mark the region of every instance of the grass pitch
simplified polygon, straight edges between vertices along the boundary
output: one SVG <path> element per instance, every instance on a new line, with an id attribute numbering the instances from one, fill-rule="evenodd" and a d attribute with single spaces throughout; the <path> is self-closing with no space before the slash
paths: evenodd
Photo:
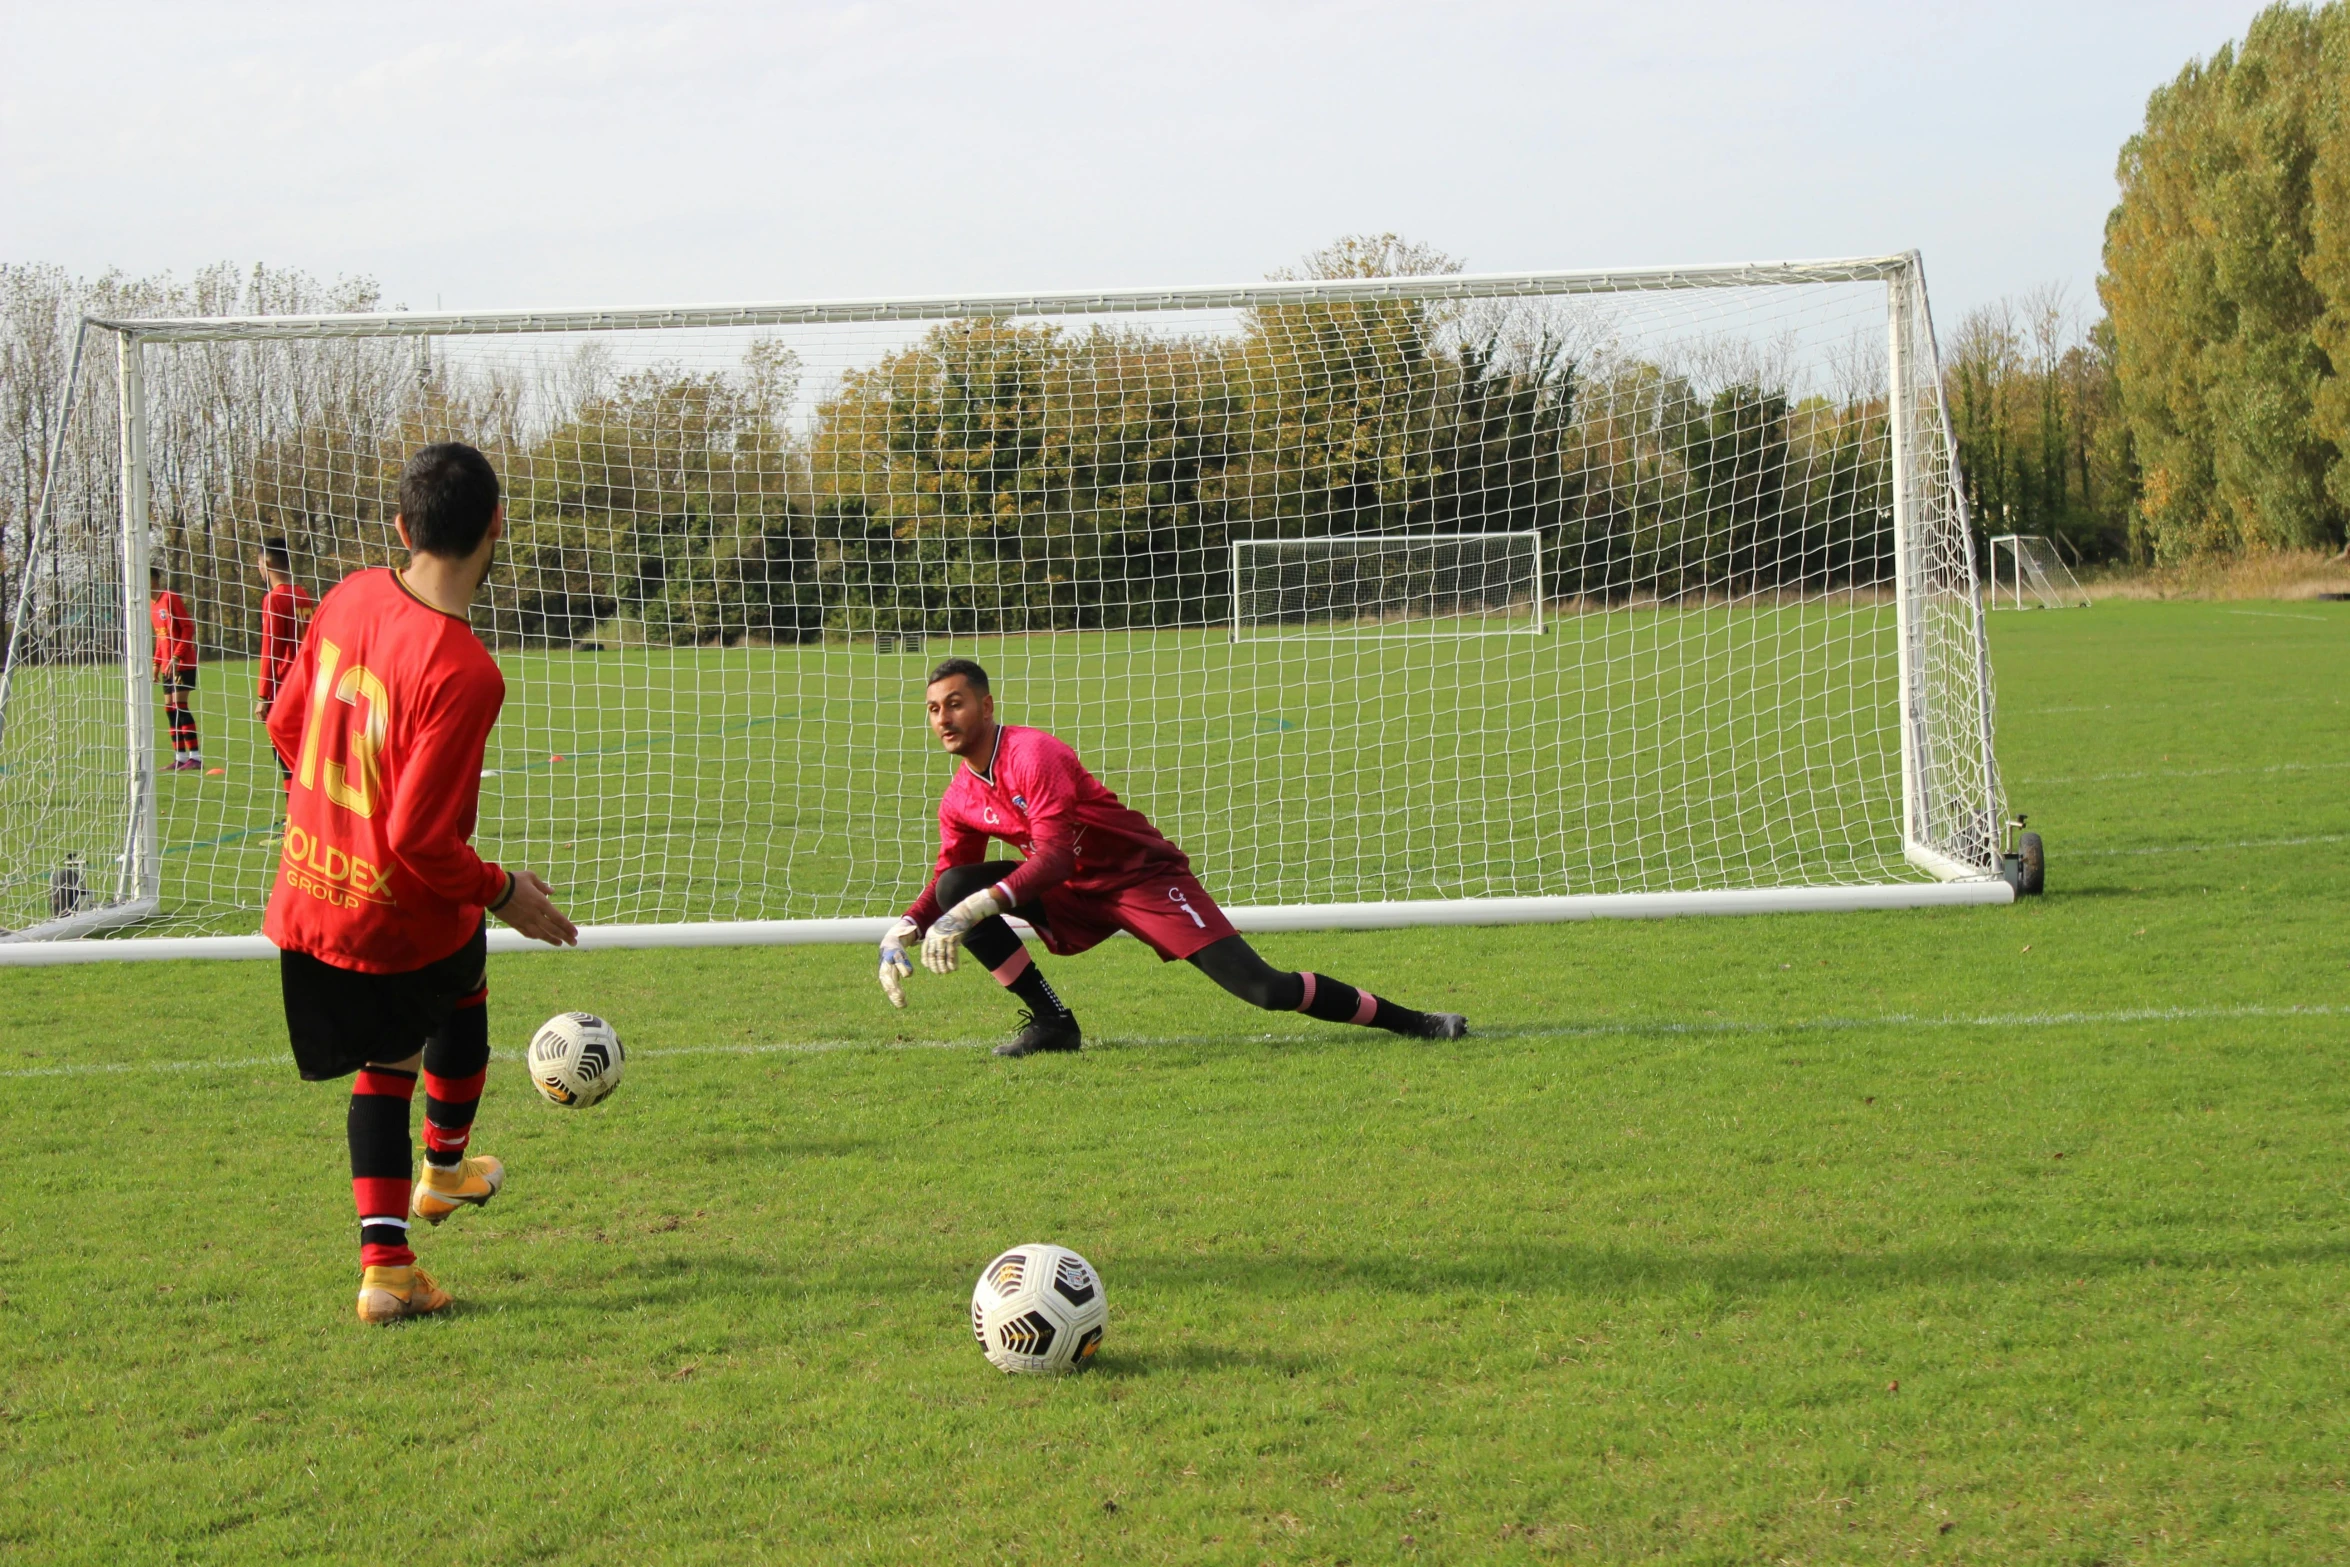
<path id="1" fill-rule="evenodd" d="M 1267 938 L 1270 955 L 1473 1016 L 1478 1036 L 1445 1048 L 1253 1013 L 1125 942 L 1052 968 L 1098 1043 L 1077 1059 L 990 1060 L 1011 1009 L 980 974 L 916 978 L 910 1012 L 890 1013 L 854 948 L 493 959 L 496 1067 L 478 1142 L 510 1162 L 509 1191 L 421 1242 L 462 1309 L 393 1331 L 358 1328 L 339 1089 L 295 1083 L 263 965 L 0 970 L 0 1559 L 48 1562 L 351 1560 L 423 1553 L 456 1561 L 1479 1560 L 2306 1562 L 2350 1557 L 2346 1081 L 2350 605 L 2115 605 L 1994 619 L 2009 786 L 2050 838 L 2051 896 L 2010 909 Z M 1000 1377 L 971 1344 L 964 1305 L 980 1264 L 1027 1238 L 1074 1244 L 1105 1272 L 1112 1324 L 1097 1372 L 1057 1383 Z M 532 1022 L 570 1005 L 606 1011 L 633 1046 L 620 1094 L 576 1115 L 538 1104 L 513 1056 Z"/>

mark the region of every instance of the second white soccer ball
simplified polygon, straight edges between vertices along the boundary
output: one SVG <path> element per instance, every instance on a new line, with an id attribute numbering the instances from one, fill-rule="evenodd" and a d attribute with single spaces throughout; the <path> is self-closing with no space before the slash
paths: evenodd
<path id="1" fill-rule="evenodd" d="M 1099 1348 L 1106 1325 L 1106 1296 L 1099 1276 L 1082 1255 L 1058 1245 L 1030 1243 L 1005 1251 L 984 1268 L 972 1296 L 972 1326 L 989 1361 L 1006 1373 L 1062 1372 L 1087 1368 Z"/>
<path id="2" fill-rule="evenodd" d="M 616 1031 L 600 1017 L 583 1012 L 568 1012 L 548 1019 L 532 1038 L 526 1055 L 534 1087 L 551 1102 L 568 1108 L 584 1108 L 607 1098 L 619 1084 L 626 1056 Z"/>

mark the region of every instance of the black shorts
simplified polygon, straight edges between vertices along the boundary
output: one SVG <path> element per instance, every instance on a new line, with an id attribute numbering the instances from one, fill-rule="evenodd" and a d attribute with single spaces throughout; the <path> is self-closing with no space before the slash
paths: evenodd
<path id="1" fill-rule="evenodd" d="M 343 1077 L 370 1063 L 393 1064 L 417 1053 L 448 1021 L 460 1001 L 480 990 L 486 978 L 486 921 L 465 945 L 449 956 L 415 971 L 377 975 L 341 968 L 301 952 L 281 951 L 281 986 L 294 1059 L 304 1080 L 321 1081 Z"/>
<path id="2" fill-rule="evenodd" d="M 190 695 L 195 690 L 197 671 L 196 666 L 180 666 L 164 672 L 157 679 L 168 701 L 172 697 Z"/>

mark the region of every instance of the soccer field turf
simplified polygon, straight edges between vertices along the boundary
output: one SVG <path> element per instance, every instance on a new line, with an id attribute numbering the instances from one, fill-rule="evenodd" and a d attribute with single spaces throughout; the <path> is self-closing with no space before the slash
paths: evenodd
<path id="1" fill-rule="evenodd" d="M 943 653 L 975 654 L 993 671 L 1007 720 L 1050 727 L 1182 845 L 1228 904 L 1245 905 L 1918 879 L 1900 857 L 1893 610 L 1864 596 L 1842 595 L 1779 606 L 1632 608 L 1562 617 L 1544 636 L 1303 636 L 1232 643 L 1223 629 L 932 640 L 923 654 L 877 654 L 871 645 L 501 652 L 509 696 L 485 759 L 479 833 L 485 854 L 549 871 L 581 923 L 878 915 L 900 909 L 929 867 L 937 796 L 952 768 L 922 727 L 922 674 Z M 28 924 L 48 913 L 51 874 L 71 851 L 104 883 L 121 845 L 121 681 L 88 667 L 36 667 L 19 678 L 0 761 L 0 818 L 20 850 L 0 872 L 0 924 Z M 209 774 L 158 778 L 161 901 L 171 934 L 253 931 L 276 866 L 280 776 L 251 708 L 252 666 L 222 660 L 202 666 L 194 707 Z"/>
<path id="2" fill-rule="evenodd" d="M 1471 1015 L 1477 1036 L 1445 1047 L 1254 1013 L 1124 941 L 1050 969 L 1097 1040 L 1078 1058 L 989 1059 L 1012 1010 L 982 973 L 917 977 L 904 1015 L 882 1003 L 861 948 L 494 958 L 495 1065 L 477 1144 L 509 1161 L 508 1191 L 420 1242 L 460 1309 L 395 1331 L 359 1328 L 340 1086 L 293 1081 L 269 965 L 0 970 L 0 1557 L 31 1562 L 446 1558 L 452 1561 L 1482 1560 L 2306 1562 L 2350 1557 L 2346 1057 L 2350 604 L 2108 605 L 1994 619 L 2004 764 L 2013 797 L 2049 835 L 2051 895 L 2013 908 L 1265 938 L 1268 955 Z M 1076 1246 L 1104 1271 L 1112 1317 L 1098 1370 L 1063 1382 L 1001 1377 L 980 1358 L 965 1317 L 972 1278 L 1001 1246 L 1035 1238 Z M 593 1112 L 542 1106 L 515 1059 L 531 1024 L 568 1006 L 606 1012 L 632 1046 L 625 1086 Z"/>

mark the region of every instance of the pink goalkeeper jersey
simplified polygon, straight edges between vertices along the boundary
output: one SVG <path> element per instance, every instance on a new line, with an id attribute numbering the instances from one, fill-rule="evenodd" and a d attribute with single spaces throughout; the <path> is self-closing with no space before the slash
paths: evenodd
<path id="1" fill-rule="evenodd" d="M 1077 895 L 1112 892 L 1161 874 L 1188 874 L 1189 858 L 1140 813 L 1127 806 L 1088 771 L 1069 745 L 1038 729 L 1001 725 L 989 774 L 984 776 L 967 763 L 959 767 L 940 804 L 941 847 L 932 878 L 906 915 L 925 929 L 942 911 L 934 890 L 940 872 L 984 860 L 989 839 L 1001 839 L 1019 851 L 1026 862 L 1002 883 L 1014 905 L 1031 903 L 1044 889 L 1057 886 Z"/>

